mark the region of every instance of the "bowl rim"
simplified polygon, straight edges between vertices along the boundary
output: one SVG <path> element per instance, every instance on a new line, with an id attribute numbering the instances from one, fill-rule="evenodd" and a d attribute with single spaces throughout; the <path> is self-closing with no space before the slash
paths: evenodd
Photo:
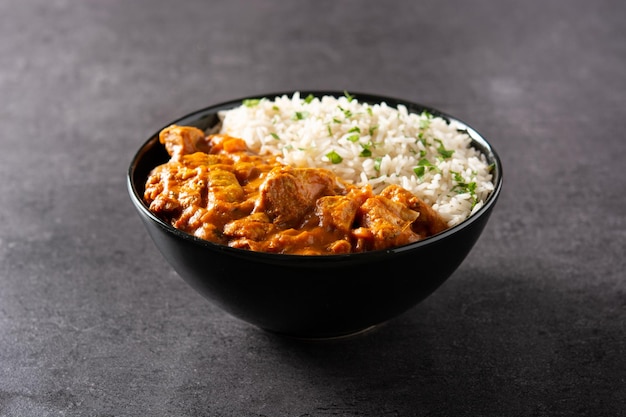
<path id="1" fill-rule="evenodd" d="M 480 133 L 466 122 L 439 109 L 412 101 L 391 96 L 353 91 L 348 94 L 360 101 L 374 104 L 383 102 L 394 108 L 400 105 L 405 105 L 410 113 L 426 111 L 449 122 L 453 122 L 472 139 L 472 146 L 478 145 L 479 150 L 493 163 L 492 175 L 494 187 L 481 208 L 460 223 L 437 234 L 409 244 L 385 249 L 343 254 L 313 255 L 288 254 L 252 251 L 247 249 L 235 248 L 202 239 L 182 231 L 165 222 L 148 209 L 133 180 L 138 165 L 145 153 L 158 143 L 159 131 L 173 124 L 189 125 L 193 121 L 216 114 L 221 110 L 225 110 L 241 105 L 244 100 L 266 98 L 272 99 L 284 96 L 292 96 L 298 92 L 302 98 L 310 94 L 316 97 L 329 96 L 340 97 L 349 93 L 345 90 L 286 90 L 244 96 L 210 105 L 183 115 L 164 125 L 153 133 L 139 148 L 132 158 L 126 174 L 127 190 L 134 205 L 143 215 L 169 233 L 188 242 L 215 250 L 226 252 L 231 255 L 249 258 L 289 260 L 340 261 L 377 258 L 392 255 L 399 255 L 443 240 L 469 226 L 492 209 L 499 197 L 503 182 L 503 170 L 500 156 L 489 141 Z"/>

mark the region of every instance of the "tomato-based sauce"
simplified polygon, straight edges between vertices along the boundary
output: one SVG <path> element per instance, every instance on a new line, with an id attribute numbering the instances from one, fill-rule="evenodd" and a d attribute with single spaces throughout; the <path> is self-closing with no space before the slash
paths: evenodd
<path id="1" fill-rule="evenodd" d="M 340 254 L 385 249 L 411 243 L 445 230 L 448 226 L 433 209 L 416 196 L 397 185 L 389 185 L 381 193 L 374 195 L 370 186 L 358 187 L 344 181 L 328 170 L 320 168 L 296 168 L 282 164 L 272 155 L 261 155 L 251 152 L 243 139 L 221 134 L 207 135 L 198 128 L 172 125 L 160 132 L 159 139 L 171 157 L 170 161 L 155 168 L 147 179 L 144 199 L 152 212 L 176 228 L 203 239 L 228 246 L 262 252 L 315 255 Z"/>

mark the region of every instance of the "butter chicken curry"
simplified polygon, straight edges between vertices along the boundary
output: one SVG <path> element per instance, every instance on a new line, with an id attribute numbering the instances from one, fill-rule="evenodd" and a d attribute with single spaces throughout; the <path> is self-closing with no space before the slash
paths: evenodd
<path id="1" fill-rule="evenodd" d="M 256 154 L 250 151 L 243 139 L 217 134 L 206 135 L 203 131 L 193 127 L 171 125 L 160 132 L 159 139 L 171 157 L 170 161 L 154 169 L 147 180 L 144 199 L 153 213 L 176 228 L 200 238 L 232 247 L 256 251 L 289 254 L 320 255 L 341 254 L 386 249 L 417 241 L 442 231 L 448 227 L 434 210 L 415 195 L 396 185 L 390 185 L 377 195 L 373 194 L 370 186 L 358 187 L 344 181 L 326 169 L 316 168 L 296 168 L 280 164 L 275 156 Z"/>

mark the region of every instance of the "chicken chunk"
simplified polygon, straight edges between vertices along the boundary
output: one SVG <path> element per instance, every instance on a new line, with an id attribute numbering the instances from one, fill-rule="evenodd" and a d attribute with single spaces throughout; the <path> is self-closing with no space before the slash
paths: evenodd
<path id="1" fill-rule="evenodd" d="M 322 196 L 335 194 L 337 186 L 334 176 L 324 169 L 294 168 L 287 166 L 279 166 L 270 171 L 259 189 L 259 196 L 253 212 L 266 212 L 274 223 L 286 227 L 297 227 L 306 213 L 314 209 L 317 199 Z"/>
<path id="2" fill-rule="evenodd" d="M 418 197 L 407 190 L 397 185 L 390 185 L 381 191 L 380 195 L 398 203 L 402 204 L 419 213 L 419 217 L 412 223 L 412 229 L 417 233 L 425 237 L 436 234 L 448 228 L 447 224 L 435 210 Z"/>
<path id="3" fill-rule="evenodd" d="M 397 246 L 413 242 L 421 239 L 422 237 L 413 231 L 410 224 L 418 218 L 420 214 L 399 203 L 379 195 L 369 198 L 360 208 L 360 226 L 369 230 L 370 234 L 373 238 L 370 243 L 364 243 L 364 247 L 374 250 Z"/>
<path id="4" fill-rule="evenodd" d="M 276 228 L 266 215 L 265 213 L 256 213 L 246 217 L 228 222 L 224 227 L 224 234 L 232 237 L 249 239 L 255 241 L 263 241 L 269 234 L 274 232 Z"/>
<path id="5" fill-rule="evenodd" d="M 319 219 L 319 225 L 327 230 L 335 229 L 348 233 L 351 229 L 354 222 L 359 205 L 358 201 L 354 200 L 347 196 L 338 195 L 336 196 L 325 196 L 318 199 L 316 203 L 315 212 Z"/>
<path id="6" fill-rule="evenodd" d="M 167 152 L 174 160 L 178 160 L 184 155 L 190 154 L 208 149 L 207 138 L 203 131 L 195 127 L 172 125 L 160 131 L 159 140 L 165 147 Z"/>

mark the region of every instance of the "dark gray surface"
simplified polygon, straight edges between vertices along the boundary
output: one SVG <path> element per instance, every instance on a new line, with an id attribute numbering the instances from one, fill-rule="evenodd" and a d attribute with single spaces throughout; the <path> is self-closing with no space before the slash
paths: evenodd
<path id="1" fill-rule="evenodd" d="M 626 138 L 626 6 L 620 1 L 315 1 L 293 2 L 266 1 L 29 0 L 0 2 L 0 414 L 4 416 L 462 416 L 626 416 L 626 215 Z M 196 109 L 240 96 L 291 89 L 335 89 L 397 96 L 429 105 L 461 118 L 483 133 L 500 153 L 505 169 L 505 187 L 489 225 L 465 263 L 436 293 L 403 316 L 362 337 L 333 343 L 304 343 L 272 336 L 226 315 L 196 294 L 170 269 L 150 241 L 127 197 L 124 175 L 133 154 L 149 135 L 170 121 Z"/>

